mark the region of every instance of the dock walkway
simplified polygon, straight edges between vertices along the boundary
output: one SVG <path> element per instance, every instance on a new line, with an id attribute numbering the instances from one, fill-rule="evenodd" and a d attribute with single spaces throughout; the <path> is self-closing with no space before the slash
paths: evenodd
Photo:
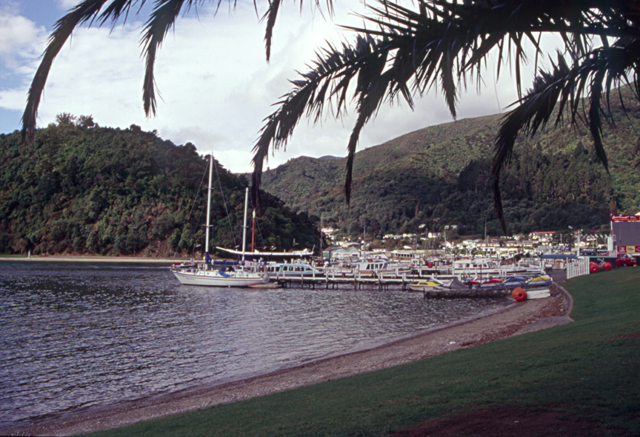
<path id="1" fill-rule="evenodd" d="M 300 287 L 319 288 L 323 287 L 327 289 L 344 288 L 350 288 L 355 290 L 362 289 L 379 289 L 400 288 L 403 290 L 408 290 L 408 285 L 425 279 L 432 278 L 443 280 L 458 278 L 457 276 L 448 274 L 432 274 L 428 275 L 401 273 L 397 274 L 391 272 L 374 276 L 370 275 L 363 275 L 357 272 L 354 274 L 343 274 L 332 272 L 322 275 L 280 276 L 272 277 L 271 280 L 283 287 Z"/>

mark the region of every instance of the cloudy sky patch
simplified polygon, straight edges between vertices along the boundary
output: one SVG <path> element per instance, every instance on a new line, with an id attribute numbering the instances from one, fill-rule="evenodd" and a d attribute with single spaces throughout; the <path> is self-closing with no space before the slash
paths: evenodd
<path id="1" fill-rule="evenodd" d="M 142 86 L 144 71 L 140 42 L 145 16 L 131 15 L 125 25 L 77 29 L 54 62 L 39 110 L 39 126 L 43 127 L 54 121 L 57 114 L 67 112 L 76 115 L 90 115 L 102 126 L 126 128 L 135 123 L 145 130 L 157 130 L 160 136 L 177 144 L 192 142 L 203 155 L 212 150 L 224 166 L 235 172 L 251 172 L 251 150 L 266 117 L 276 109 L 272 105 L 291 88 L 290 82 L 315 59 L 315 52 L 326 45 L 325 39 L 337 44 L 344 40 L 353 41 L 353 33 L 338 29 L 337 24 L 359 25 L 362 21 L 352 14 L 365 10 L 357 0 L 336 2 L 336 14 L 332 21 L 326 19 L 306 1 L 301 13 L 299 3 L 285 2 L 276 23 L 270 63 L 265 61 L 264 23 L 260 23 L 252 2 L 239 3 L 233 12 L 224 3 L 216 14 L 210 3 L 179 19 L 158 52 L 155 73 L 160 97 L 157 117 L 146 118 L 142 104 Z M 21 127 L 20 121 L 28 88 L 53 25 L 68 9 L 76 4 L 75 0 L 23 0 L 19 2 L 0 0 L 0 55 L 3 65 L 0 71 L 0 132 L 10 132 Z M 452 120 L 441 94 L 433 90 L 427 95 L 416 99 L 416 110 L 412 112 L 406 103 L 382 106 L 379 115 L 364 128 L 360 140 L 360 149 L 379 144 L 410 131 Z M 317 126 L 303 119 L 285 151 L 278 151 L 269 158 L 268 166 L 272 168 L 297 156 L 345 155 L 347 142 L 355 119 L 353 109 L 342 120 L 334 120 L 328 113 Z M 512 79 L 506 73 L 499 84 L 487 83 L 479 97 L 474 85 L 460 97 L 459 118 L 495 114 L 515 100 L 515 91 Z"/>

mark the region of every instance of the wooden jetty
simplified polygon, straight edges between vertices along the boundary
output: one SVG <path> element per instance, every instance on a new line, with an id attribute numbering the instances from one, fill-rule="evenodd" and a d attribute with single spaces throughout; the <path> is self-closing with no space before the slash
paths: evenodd
<path id="1" fill-rule="evenodd" d="M 277 276 L 271 278 L 272 281 L 278 283 L 281 287 L 318 288 L 334 289 L 339 288 L 350 288 L 355 290 L 362 289 L 380 289 L 399 288 L 403 290 L 408 290 L 408 285 L 424 278 L 424 276 L 407 274 L 408 273 L 397 274 L 393 273 L 381 274 L 375 276 L 367 275 L 362 275 L 358 272 L 350 275 L 330 272 L 323 275 L 306 275 L 281 277 Z"/>
<path id="2" fill-rule="evenodd" d="M 343 288 L 356 290 L 363 289 L 375 289 L 382 290 L 393 289 L 410 290 L 408 285 L 425 278 L 419 275 L 386 273 L 373 277 L 369 275 L 361 275 L 356 272 L 352 275 L 331 273 L 322 275 L 274 277 L 271 283 L 279 287 L 314 288 L 336 289 Z M 486 298 L 505 297 L 511 295 L 512 289 L 503 287 L 490 288 L 474 287 L 455 289 L 448 289 L 444 287 L 440 289 L 417 292 L 422 293 L 424 298 L 454 298 L 467 297 Z M 453 275 L 440 275 L 439 279 L 451 278 Z"/>

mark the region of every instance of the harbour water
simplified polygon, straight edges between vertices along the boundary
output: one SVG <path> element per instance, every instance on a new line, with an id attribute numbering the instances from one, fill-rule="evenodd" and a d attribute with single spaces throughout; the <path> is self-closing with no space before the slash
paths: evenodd
<path id="1" fill-rule="evenodd" d="M 423 299 L 421 294 L 398 290 L 296 289 L 255 290 L 193 287 L 180 285 L 167 268 L 139 265 L 33 262 L 0 262 L 0 428 L 32 421 L 79 409 L 137 399 L 188 388 L 214 384 L 294 366 L 320 358 L 376 345 L 507 305 L 508 301 L 499 299 Z"/>

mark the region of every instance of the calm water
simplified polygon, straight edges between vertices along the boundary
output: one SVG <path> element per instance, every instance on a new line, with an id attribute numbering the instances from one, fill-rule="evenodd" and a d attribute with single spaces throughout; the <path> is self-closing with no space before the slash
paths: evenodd
<path id="1" fill-rule="evenodd" d="M 424 300 L 421 295 L 401 291 L 300 289 L 254 290 L 203 288 L 180 285 L 167 268 L 124 265 L 94 266 L 84 264 L 0 262 L 0 427 L 57 414 L 71 410 L 141 398 L 205 384 L 209 385 L 291 366 L 319 358 L 380 343 L 463 318 L 507 304 L 506 300 Z"/>

